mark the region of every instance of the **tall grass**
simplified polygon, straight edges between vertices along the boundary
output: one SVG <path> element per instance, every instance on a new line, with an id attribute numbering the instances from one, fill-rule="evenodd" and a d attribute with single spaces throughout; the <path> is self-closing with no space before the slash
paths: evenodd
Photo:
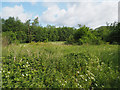
<path id="1" fill-rule="evenodd" d="M 3 48 L 3 53 L 2 51 L 3 57 L 3 72 L 2 76 L 3 80 L 3 87 L 35 87 L 44 88 L 48 87 L 55 88 L 62 88 L 60 87 L 67 88 L 99 88 L 103 87 L 108 88 L 112 88 L 112 87 L 116 88 L 120 86 L 120 73 L 118 69 L 119 68 L 118 61 L 119 54 L 118 53 L 118 45 L 84 45 L 80 46 L 76 45 L 65 45 L 61 42 L 57 42 L 41 43 L 35 43 L 31 42 L 33 43 L 27 44 L 10 45 Z"/>

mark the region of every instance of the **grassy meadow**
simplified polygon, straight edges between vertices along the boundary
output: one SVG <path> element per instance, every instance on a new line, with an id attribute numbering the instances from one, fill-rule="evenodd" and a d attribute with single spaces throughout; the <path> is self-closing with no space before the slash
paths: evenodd
<path id="1" fill-rule="evenodd" d="M 3 63 L 2 70 L 2 87 L 21 88 L 21 87 L 32 88 L 116 88 L 120 87 L 120 75 L 119 64 L 118 62 L 119 56 L 118 52 L 120 52 L 118 48 L 119 45 L 65 45 L 64 42 L 46 42 L 48 43 L 38 42 L 37 43 L 33 42 L 31 43 L 26 44 L 16 44 L 18 45 L 13 44 L 6 46 L 5 45 L 2 49 L 2 65 Z"/>

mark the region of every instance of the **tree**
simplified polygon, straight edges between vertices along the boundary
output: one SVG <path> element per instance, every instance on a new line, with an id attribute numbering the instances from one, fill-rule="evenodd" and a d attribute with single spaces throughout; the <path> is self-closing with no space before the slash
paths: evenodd
<path id="1" fill-rule="evenodd" d="M 85 26 L 80 27 L 77 31 L 76 31 L 74 35 L 74 39 L 77 41 L 84 36 L 89 34 L 89 28 Z"/>

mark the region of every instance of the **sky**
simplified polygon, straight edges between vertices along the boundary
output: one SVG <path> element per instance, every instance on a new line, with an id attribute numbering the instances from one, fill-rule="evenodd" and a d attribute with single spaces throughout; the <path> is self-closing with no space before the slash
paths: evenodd
<path id="1" fill-rule="evenodd" d="M 120 0 L 56 0 L 18 0 L 0 0 L 1 1 L 0 6 L 1 6 L 0 11 L 0 16 L 5 19 L 6 19 L 11 16 L 12 17 L 18 17 L 22 22 L 26 22 L 29 19 L 34 19 L 38 16 L 40 25 L 45 26 L 49 24 L 52 25 L 59 26 L 78 27 L 78 24 L 85 25 L 89 27 L 94 29 L 100 26 L 105 26 L 106 24 L 106 22 L 111 23 L 118 21 L 118 1 Z"/>

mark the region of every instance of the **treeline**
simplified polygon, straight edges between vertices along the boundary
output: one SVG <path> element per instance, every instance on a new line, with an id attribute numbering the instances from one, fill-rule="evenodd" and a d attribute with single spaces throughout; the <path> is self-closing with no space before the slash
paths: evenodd
<path id="1" fill-rule="evenodd" d="M 79 23 L 79 28 L 77 29 L 73 27 L 57 27 L 49 25 L 48 25 L 45 27 L 39 25 L 38 17 L 37 19 L 36 17 L 33 21 L 29 19 L 25 23 L 21 22 L 18 18 L 10 17 L 9 18 L 5 20 L 6 19 L 1 19 L 2 21 L 2 31 L 3 43 L 7 44 L 16 43 L 29 43 L 33 41 L 36 42 L 40 42 L 57 41 L 66 41 L 66 44 L 80 44 L 78 45 L 87 44 L 102 44 L 108 42 L 106 43 L 115 44 L 120 44 L 120 23 L 113 23 L 109 25 L 100 27 L 94 30 L 89 28 L 90 27 L 82 26 Z"/>

